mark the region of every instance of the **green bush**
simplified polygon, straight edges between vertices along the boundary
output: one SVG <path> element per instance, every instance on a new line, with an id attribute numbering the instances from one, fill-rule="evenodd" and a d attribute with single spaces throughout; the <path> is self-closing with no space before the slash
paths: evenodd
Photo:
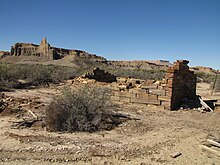
<path id="1" fill-rule="evenodd" d="M 47 126 L 50 131 L 65 131 L 70 132 L 81 131 L 92 132 L 102 130 L 109 130 L 113 128 L 120 123 L 112 117 L 113 111 L 116 107 L 111 103 L 110 98 L 110 93 L 108 89 L 104 88 L 97 87 L 91 86 L 83 86 L 80 88 L 73 90 L 69 88 L 65 88 L 60 96 L 55 98 L 46 109 L 46 122 Z"/>

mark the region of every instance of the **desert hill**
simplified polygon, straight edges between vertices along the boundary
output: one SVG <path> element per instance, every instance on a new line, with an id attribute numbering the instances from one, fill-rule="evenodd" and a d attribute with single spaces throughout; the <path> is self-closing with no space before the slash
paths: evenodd
<path id="1" fill-rule="evenodd" d="M 53 47 L 47 42 L 46 38 L 44 38 L 39 45 L 34 44 L 30 43 L 15 43 L 11 48 L 11 52 L 0 51 L 0 61 L 3 62 L 25 64 L 23 63 L 30 64 L 37 63 L 46 64 L 44 65 L 50 64 L 66 66 L 79 67 L 87 65 L 98 66 L 107 66 L 111 68 L 137 69 L 141 69 L 150 70 L 154 69 L 165 70 L 171 65 L 168 61 L 159 60 L 151 61 L 146 60 L 124 61 L 114 61 L 108 60 L 102 56 L 98 56 L 94 54 L 91 54 L 85 51 L 68 49 Z"/>
<path id="2" fill-rule="evenodd" d="M 89 53 L 85 51 L 73 49 L 68 49 L 53 47 L 47 42 L 46 38 L 44 38 L 39 45 L 31 43 L 23 43 L 19 42 L 14 44 L 11 48 L 11 52 L 4 51 L 0 51 L 0 62 L 12 63 L 17 64 L 34 64 L 53 65 L 66 66 L 79 68 L 84 67 L 82 68 L 87 68 L 98 67 L 112 69 L 136 70 L 167 70 L 171 63 L 165 60 L 148 60 L 118 61 L 108 60 L 104 57 Z M 208 74 L 215 74 L 216 71 L 212 68 L 200 66 L 196 66 L 191 68 L 191 70 Z"/>

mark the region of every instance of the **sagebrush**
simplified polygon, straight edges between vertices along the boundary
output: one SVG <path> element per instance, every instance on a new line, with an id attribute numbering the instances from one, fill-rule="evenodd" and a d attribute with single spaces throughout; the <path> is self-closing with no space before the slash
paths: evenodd
<path id="1" fill-rule="evenodd" d="M 111 102 L 110 97 L 110 91 L 106 88 L 97 87 L 91 86 L 86 85 L 76 89 L 65 88 L 60 96 L 54 99 L 46 109 L 46 117 L 47 115 L 46 121 L 48 129 L 52 131 L 63 131 L 70 132 L 81 131 L 92 132 L 102 130 L 110 130 L 120 123 L 114 119 L 112 115 L 116 109 L 116 106 Z"/>
<path id="2" fill-rule="evenodd" d="M 49 65 L 31 64 L 33 65 L 27 64 L 14 64 L 0 63 L 0 87 L 17 88 L 21 88 L 33 85 L 36 86 L 43 85 L 47 85 L 50 83 L 57 83 L 63 80 L 69 79 L 78 76 L 83 73 L 78 69 L 71 67 L 61 66 Z M 21 83 L 20 80 L 24 80 L 22 81 L 26 83 Z"/>
<path id="3" fill-rule="evenodd" d="M 215 77 L 215 75 L 213 74 L 202 72 L 195 72 L 197 76 L 197 82 L 198 82 L 212 83 L 214 81 Z"/>

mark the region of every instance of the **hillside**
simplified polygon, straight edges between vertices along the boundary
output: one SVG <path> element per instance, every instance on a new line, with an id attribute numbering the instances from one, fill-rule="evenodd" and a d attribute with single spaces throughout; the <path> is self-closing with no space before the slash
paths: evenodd
<path id="1" fill-rule="evenodd" d="M 148 70 L 146 71 L 155 70 L 167 70 L 171 63 L 165 60 L 138 60 L 128 61 L 124 60 L 120 61 L 107 60 L 106 58 L 80 50 L 59 48 L 51 46 L 47 41 L 44 37 L 39 45 L 31 43 L 23 43 L 19 42 L 14 44 L 11 48 L 11 52 L 4 51 L 0 51 L 0 62 L 3 62 L 17 64 L 34 64 L 51 65 L 55 65 L 72 67 L 77 68 L 90 69 L 96 67 L 98 67 L 109 70 L 121 70 L 119 69 L 126 70 Z M 217 71 L 211 68 L 201 66 L 191 67 L 191 70 L 197 72 L 195 73 L 215 74 Z"/>
<path id="2" fill-rule="evenodd" d="M 15 43 L 11 48 L 11 52 L 1 52 L 0 55 L 1 55 L 0 62 L 4 62 L 20 64 L 29 64 L 38 63 L 46 65 L 51 64 L 56 65 L 76 67 L 89 66 L 101 66 L 113 68 L 134 69 L 138 69 L 151 70 L 153 69 L 166 70 L 170 64 L 168 61 L 157 60 L 155 61 L 142 60 L 128 61 L 112 61 L 108 60 L 101 56 L 94 55 L 87 52 L 79 50 L 59 48 L 50 46 L 50 44 L 46 42 L 46 38 L 44 38 L 39 45 L 31 43 Z"/>

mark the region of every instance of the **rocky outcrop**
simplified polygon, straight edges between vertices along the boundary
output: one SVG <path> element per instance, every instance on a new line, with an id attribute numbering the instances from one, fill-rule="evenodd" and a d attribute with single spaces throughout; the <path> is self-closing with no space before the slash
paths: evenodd
<path id="1" fill-rule="evenodd" d="M 151 69 L 165 70 L 169 67 L 169 62 L 160 60 L 154 61 L 143 60 L 125 61 L 109 61 L 104 58 L 105 57 L 94 55 L 96 54 L 91 54 L 85 51 L 80 50 L 68 49 L 53 47 L 47 42 L 46 38 L 43 38 L 39 45 L 30 43 L 19 43 L 21 42 L 16 43 L 12 46 L 11 47 L 11 52 L 9 53 L 10 57 L 8 58 L 3 59 L 6 56 L 4 55 L 1 56 L 3 60 L 4 61 L 6 61 L 14 63 L 21 62 L 19 63 L 34 62 L 47 62 L 56 63 L 56 62 L 52 60 L 58 60 L 63 64 L 64 61 L 64 65 L 66 60 L 70 60 L 71 65 L 78 62 L 82 64 L 86 63 L 86 65 L 90 65 L 91 62 L 98 62 L 96 63 L 92 63 L 92 65 L 97 66 L 104 65 L 115 69 L 119 68 L 128 69 L 136 69 L 153 70 Z"/>
<path id="2" fill-rule="evenodd" d="M 41 42 L 41 44 L 39 45 L 32 44 L 30 43 L 19 43 L 13 44 L 15 45 L 11 47 L 11 55 L 14 56 L 33 56 L 44 57 L 49 60 L 57 59 L 56 54 L 55 55 L 54 51 L 49 44 L 49 42 L 48 44 L 45 37 Z"/>
<path id="3" fill-rule="evenodd" d="M 11 48 L 11 55 L 14 56 L 36 56 L 45 58 L 48 60 L 55 60 L 60 59 L 66 56 L 70 55 L 74 55 L 79 57 L 86 58 L 97 61 L 106 61 L 106 59 L 100 56 L 94 55 L 95 54 L 90 54 L 84 51 L 78 50 L 74 50 L 59 48 L 49 46 L 51 45 L 47 42 L 46 38 L 43 38 L 43 39 L 40 44 L 41 45 L 38 45 L 30 43 L 18 43 L 14 44 Z"/>
<path id="4" fill-rule="evenodd" d="M 10 52 L 4 51 L 0 51 L 0 58 L 3 58 L 10 55 Z"/>

